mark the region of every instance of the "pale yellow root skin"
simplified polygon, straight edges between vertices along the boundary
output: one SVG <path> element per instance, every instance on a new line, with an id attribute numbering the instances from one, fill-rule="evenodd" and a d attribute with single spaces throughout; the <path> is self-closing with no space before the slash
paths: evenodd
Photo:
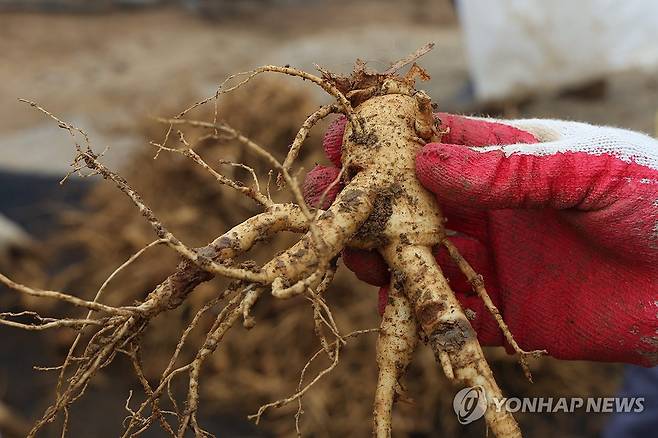
<path id="1" fill-rule="evenodd" d="M 482 385 L 486 392 L 489 406 L 485 417 L 490 430 L 498 437 L 521 437 L 521 432 L 512 414 L 496 411 L 493 400 L 502 396 L 477 340 L 476 335 L 431 253 L 431 247 L 440 244 L 445 236 L 441 211 L 433 195 L 423 188 L 415 176 L 415 158 L 418 151 L 425 143 L 439 139 L 433 124 L 433 117 L 427 96 L 399 84 L 388 87 L 390 94 L 370 98 L 355 109 L 356 117 L 363 120 L 366 133 L 375 139 L 370 143 L 354 136 L 349 126 L 346 131 L 343 146 L 343 167 L 359 169 L 358 177 L 366 173 L 380 192 L 388 190 L 393 193 L 390 206 L 391 214 L 382 233 L 387 244 L 381 245 L 380 241 L 351 242 L 362 247 L 375 247 L 382 253 L 393 273 L 396 288 L 402 290 L 411 303 L 417 320 L 448 377 L 466 385 Z"/>
<path id="2" fill-rule="evenodd" d="M 290 285 L 304 275 L 309 275 L 320 267 L 323 260 L 327 262 L 338 254 L 346 245 L 350 238 L 371 213 L 376 192 L 372 180 L 365 175 L 359 175 L 349 184 L 345 187 L 329 209 L 321 214 L 316 224 L 317 229 L 321 231 L 322 242 L 314 242 L 312 233 L 308 232 L 301 240 L 289 249 L 265 265 L 261 270 L 267 278 L 285 280 Z M 290 295 L 274 292 L 275 296 L 287 299 Z M 320 250 L 320 257 L 318 257 L 318 245 Z"/>
<path id="3" fill-rule="evenodd" d="M 219 260 L 228 260 L 246 252 L 260 239 L 264 239 L 284 230 L 296 232 L 304 232 L 309 228 L 300 208 L 294 204 L 273 204 L 263 213 L 257 215 L 237 225 L 221 236 L 206 246 L 216 248 L 217 252 L 213 257 Z M 176 288 L 171 286 L 172 278 L 170 277 L 158 286 L 137 309 L 143 314 L 151 314 L 161 303 L 170 301 L 169 295 L 175 292 Z"/>
<path id="4" fill-rule="evenodd" d="M 484 415 L 488 426 L 496 437 L 521 437 L 520 428 L 510 413 L 497 411 L 492 400 L 502 396 L 471 326 L 431 252 L 431 247 L 438 245 L 445 239 L 444 220 L 434 195 L 424 189 L 415 176 L 415 160 L 418 150 L 428 142 L 439 140 L 429 97 L 413 88 L 413 84 L 397 79 L 388 79 L 383 82 L 379 95 L 374 95 L 353 109 L 361 128 L 354 132 L 351 123 L 346 128 L 343 143 L 342 163 L 348 184 L 328 211 L 321 215 L 316 227 L 322 241 L 316 242 L 311 232 L 307 233 L 300 242 L 264 266 L 262 272 L 266 278 L 274 279 L 273 294 L 285 298 L 300 293 L 320 279 L 323 266 L 346 246 L 380 250 L 393 272 L 394 288 L 406 296 L 418 322 L 447 377 L 464 385 L 481 385 L 485 390 L 489 407 Z M 391 368 L 390 361 L 399 361 L 406 367 L 407 348 L 398 349 L 416 330 L 411 324 L 398 322 L 395 329 L 391 320 L 385 317 L 382 327 L 384 338 L 380 338 L 380 383 L 375 401 L 374 435 L 389 437 L 393 399 L 392 382 L 399 380 L 400 374 Z M 394 297 L 387 311 L 400 318 L 404 301 Z M 395 346 L 387 346 L 391 330 L 396 331 Z M 396 330 L 407 330 L 406 335 Z"/>
<path id="5" fill-rule="evenodd" d="M 493 398 L 502 399 L 502 393 L 495 380 L 480 346 L 475 333 L 436 262 L 429 248 L 422 246 L 406 245 L 398 243 L 386 248 L 383 253 L 389 265 L 394 271 L 394 280 L 402 283 L 406 294 L 414 304 L 416 316 L 423 331 L 429 337 L 429 344 L 437 357 L 442 354 L 447 354 L 455 381 L 468 386 L 482 385 L 487 397 L 488 408 L 485 413 L 487 424 L 496 437 L 520 437 L 521 433 L 517 423 L 511 414 L 503 410 L 498 413 L 493 402 Z"/>
<path id="6" fill-rule="evenodd" d="M 382 318 L 377 345 L 378 381 L 375 396 L 373 414 L 373 436 L 380 438 L 387 438 L 391 436 L 392 428 L 391 422 L 393 405 L 399 380 L 404 374 L 410 362 L 417 343 L 416 323 L 411 306 L 405 295 L 392 284 L 389 290 L 389 300 Z"/>

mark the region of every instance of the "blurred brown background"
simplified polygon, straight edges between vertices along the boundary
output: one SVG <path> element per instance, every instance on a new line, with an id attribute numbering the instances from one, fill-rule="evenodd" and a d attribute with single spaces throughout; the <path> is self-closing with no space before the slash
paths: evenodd
<path id="1" fill-rule="evenodd" d="M 147 142 L 162 135 L 162 127 L 149 120 L 148 115 L 172 115 L 202 97 L 213 94 L 218 83 L 230 74 L 265 64 L 288 64 L 311 71 L 315 62 L 334 71 L 348 72 L 358 56 L 380 71 L 428 41 L 437 42 L 434 50 L 420 61 L 433 78 L 423 85 L 442 110 L 507 116 L 567 118 L 655 133 L 658 104 L 658 73 L 626 71 L 564 89 L 538 93 L 508 101 L 483 103 L 472 100 L 463 36 L 452 3 L 446 0 L 390 1 L 154 1 L 0 1 L 0 270 L 30 285 L 68 290 L 91 297 L 106 276 L 129 255 L 154 238 L 130 204 L 103 181 L 73 179 L 62 187 L 56 183 L 68 170 L 72 152 L 69 135 L 16 98 L 28 98 L 85 129 L 98 149 L 111 145 L 104 162 L 122 171 L 166 223 L 190 245 L 202 245 L 255 211 L 250 202 L 236 199 L 187 162 L 166 155 L 153 162 L 153 149 Z M 268 412 L 258 428 L 245 420 L 259 405 L 294 393 L 301 368 L 317 347 L 310 308 L 301 300 L 282 303 L 266 299 L 256 310 L 258 325 L 250 333 L 238 326 L 203 372 L 202 424 L 211 432 L 226 437 L 289 436 L 294 432 L 294 406 Z M 0 329 L 0 434 L 19 437 L 24 426 L 40 414 L 53 398 L 54 375 L 30 368 L 60 363 L 72 338 L 70 333 L 26 333 L 4 327 Z M 346 347 L 342 364 L 304 398 L 305 412 L 302 429 L 306 436 L 368 436 L 376 371 L 372 334 Z M 286 78 L 260 78 L 224 101 L 221 114 L 232 123 L 282 156 L 303 119 L 328 98 L 307 84 Z M 623 371 L 619 365 L 539 360 L 532 363 L 536 384 L 525 381 L 513 358 L 494 348 L 489 353 L 495 373 L 505 393 L 511 396 L 613 396 Z M 394 416 L 395 437 L 485 436 L 483 421 L 466 426 L 458 425 L 451 406 L 454 392 L 434 364 L 430 353 L 422 348 L 406 379 L 414 403 L 400 403 Z M 97 378 L 71 412 L 71 437 L 110 437 L 119 435 L 127 392 L 138 387 L 126 362 L 119 358 Z M 328 298 L 344 332 L 378 325 L 375 289 L 358 283 L 344 267 Z M 222 283 L 211 283 L 201 288 L 185 307 L 155 322 L 147 339 L 150 377 L 155 379 L 192 314 Z M 140 299 L 171 270 L 177 260 L 167 251 L 158 249 L 117 279 L 107 300 L 115 304 Z M 605 423 L 605 414 L 518 414 L 526 436 L 597 436 Z M 236 149 L 222 149 L 209 142 L 200 150 L 209 161 L 221 159 L 251 160 L 263 176 L 269 169 Z M 306 170 L 324 159 L 318 153 L 322 127 L 314 130 L 302 159 Z M 0 289 L 0 309 L 46 305 L 19 301 L 15 295 Z M 72 309 L 45 306 L 46 313 L 68 312 Z M 211 117 L 209 108 L 194 115 L 202 120 Z M 56 424 L 42 436 L 59 436 Z M 165 436 L 156 427 L 144 436 Z"/>

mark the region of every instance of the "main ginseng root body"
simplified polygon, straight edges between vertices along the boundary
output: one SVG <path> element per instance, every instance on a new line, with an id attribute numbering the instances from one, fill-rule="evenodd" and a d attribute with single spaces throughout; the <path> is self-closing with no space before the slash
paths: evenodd
<path id="1" fill-rule="evenodd" d="M 426 142 L 439 140 L 428 96 L 415 90 L 407 83 L 394 79 L 384 81 L 378 93 L 354 108 L 360 127 L 347 126 L 343 142 L 342 161 L 348 185 L 325 215 L 338 221 L 347 210 L 352 217 L 368 217 L 348 240 L 330 243 L 334 249 L 339 249 L 347 245 L 381 251 L 393 273 L 391 289 L 407 298 L 391 298 L 391 305 L 397 309 L 385 315 L 379 345 L 380 384 L 375 405 L 375 434 L 384 437 L 390 434 L 390 412 L 393 396 L 383 396 L 382 379 L 389 381 L 388 393 L 395 390 L 390 379 L 392 365 L 396 367 L 397 379 L 405 369 L 394 361 L 405 357 L 408 364 L 414 344 L 407 339 L 409 332 L 415 334 L 415 328 L 399 316 L 402 306 L 411 306 L 417 323 L 448 377 L 466 385 L 481 385 L 491 406 L 486 412 L 487 423 L 496 436 L 521 436 L 517 425 L 509 412 L 496 412 L 492 400 L 502 396 L 476 338 L 475 333 L 431 252 L 431 247 L 441 244 L 445 237 L 441 212 L 433 195 L 423 188 L 415 176 L 415 155 Z M 370 202 L 354 202 L 355 192 Z M 397 344 L 407 345 L 407 349 L 401 349 Z"/>
<path id="2" fill-rule="evenodd" d="M 441 212 L 433 195 L 423 188 L 415 176 L 415 159 L 418 149 L 427 142 L 438 140 L 429 99 L 424 93 L 416 91 L 397 82 L 385 83 L 381 86 L 385 94 L 371 98 L 355 108 L 356 116 L 363 121 L 365 140 L 350 127 L 346 130 L 343 149 L 343 166 L 347 168 L 348 175 L 353 171 L 367 175 L 374 183 L 378 197 L 375 202 L 376 210 L 358 233 L 353 245 L 380 250 L 393 272 L 391 290 L 402 290 L 413 310 L 418 324 L 449 377 L 467 385 L 481 385 L 489 397 L 502 397 L 471 326 L 435 260 L 430 247 L 440 244 L 445 237 Z M 508 412 L 497 412 L 492 405 L 486 412 L 488 425 L 497 436 L 521 436 L 516 423 Z M 376 436 L 387 436 L 390 425 L 377 423 L 380 409 L 391 409 L 375 403 Z M 391 367 L 384 360 L 379 367 Z M 392 336 L 383 330 L 379 336 Z M 393 298 L 391 305 L 400 306 L 394 301 L 400 298 Z"/>

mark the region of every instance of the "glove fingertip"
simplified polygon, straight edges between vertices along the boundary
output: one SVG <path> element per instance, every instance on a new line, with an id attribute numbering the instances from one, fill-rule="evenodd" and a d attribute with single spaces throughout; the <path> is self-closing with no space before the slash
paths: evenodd
<path id="1" fill-rule="evenodd" d="M 504 123 L 444 113 L 437 113 L 436 115 L 441 121 L 441 128 L 447 131 L 442 138 L 442 142 L 470 146 L 479 146 L 504 145 L 522 143 L 538 143 L 537 139 L 533 134 Z"/>
<path id="2" fill-rule="evenodd" d="M 306 202 L 313 207 L 325 209 L 329 207 L 336 197 L 339 192 L 342 188 L 342 184 L 340 182 L 334 185 L 325 195 L 321 205 L 319 205 L 325 190 L 338 177 L 340 170 L 332 166 L 324 166 L 318 165 L 306 174 L 303 185 L 303 196 Z"/>
<path id="3" fill-rule="evenodd" d="M 422 184 L 429 190 L 443 198 L 450 200 L 454 196 L 461 197 L 466 190 L 470 192 L 474 189 L 469 177 L 476 171 L 470 166 L 471 156 L 477 153 L 465 146 L 441 143 L 429 143 L 423 147 L 416 157 L 416 173 Z"/>
<path id="4" fill-rule="evenodd" d="M 343 252 L 342 256 L 345 264 L 349 269 L 353 271 L 360 280 L 375 286 L 384 286 L 388 285 L 390 276 L 387 265 L 381 255 L 376 251 L 363 250 L 351 248 L 346 248 Z"/>
<path id="5" fill-rule="evenodd" d="M 343 137 L 347 120 L 345 116 L 341 116 L 331 123 L 331 124 L 325 133 L 323 140 L 323 148 L 326 155 L 332 163 L 338 167 L 341 167 L 341 158 Z"/>
<path id="6" fill-rule="evenodd" d="M 479 209 L 495 209 L 518 208 L 535 188 L 533 184 L 519 183 L 534 168 L 528 165 L 529 159 L 525 156 L 514 156 L 508 157 L 500 150 L 481 151 L 466 146 L 440 143 L 431 143 L 424 146 L 416 158 L 417 177 L 425 187 L 436 195 L 441 203 Z"/>

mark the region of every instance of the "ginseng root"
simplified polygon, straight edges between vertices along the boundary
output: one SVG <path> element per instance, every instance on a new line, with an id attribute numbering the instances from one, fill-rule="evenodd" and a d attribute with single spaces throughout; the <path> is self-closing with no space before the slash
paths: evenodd
<path id="1" fill-rule="evenodd" d="M 388 302 L 381 323 L 377 345 L 378 382 L 375 394 L 373 422 L 373 435 L 379 438 L 385 438 L 391 436 L 392 428 L 391 422 L 393 405 L 396 397 L 396 393 L 401 387 L 399 380 L 403 377 L 407 367 L 411 361 L 418 340 L 415 320 L 412 309 L 407 298 L 397 287 L 395 283 L 389 288 Z"/>
<path id="2" fill-rule="evenodd" d="M 487 396 L 486 424 L 496 437 L 518 437 L 522 435 L 512 414 L 494 409 L 493 400 L 502 397 L 473 329 L 430 250 L 435 246 L 445 244 L 472 283 L 479 277 L 447 241 L 441 209 L 433 195 L 423 188 L 415 175 L 415 156 L 421 146 L 441 139 L 430 96 L 415 88 L 415 80 L 429 77 L 415 62 L 404 76 L 396 72 L 432 48 L 430 44 L 381 73 L 371 72 L 359 60 L 351 77 L 336 75 L 320 69 L 320 77 L 289 67 L 266 66 L 246 73 L 247 78 L 232 88 L 222 84 L 215 97 L 236 88 L 261 73 L 270 72 L 295 76 L 319 85 L 336 99 L 336 103 L 319 109 L 304 122 L 283 164 L 268 151 L 221 121 L 199 122 L 184 119 L 189 110 L 207 101 L 200 102 L 172 119 L 162 119 L 170 125 L 164 142 L 155 146 L 161 151 L 180 152 L 210 172 L 217 182 L 248 196 L 264 208 L 264 212 L 249 219 L 201 249 L 190 248 L 169 232 L 123 178 L 103 166 L 84 132 L 64 122 L 37 106 L 76 138 L 83 137 L 84 145 L 76 144 L 75 172 L 86 168 L 112 182 L 128 196 L 152 226 L 158 240 L 182 256 L 180 266 L 138 305 L 114 307 L 99 303 L 100 292 L 92 302 L 65 293 L 31 289 L 0 275 L 0 282 L 20 293 L 58 300 L 88 309 L 85 319 L 54 320 L 42 318 L 28 328 L 72 327 L 86 334 L 86 346 L 77 352 L 78 336 L 61 368 L 56 400 L 29 434 L 33 437 L 41 427 L 63 411 L 67 419 L 68 406 L 83 394 L 90 379 L 118 353 L 128 353 L 147 397 L 136 409 L 131 409 L 123 437 L 138 435 L 156 421 L 172 436 L 183 437 L 189 428 L 198 436 L 207 435 L 195 419 L 199 403 L 199 378 L 204 360 L 220 346 L 223 336 L 242 317 L 247 328 L 256 323 L 249 313 L 266 290 L 281 299 L 303 295 L 310 301 L 321 347 L 316 355 L 325 354 L 332 364 L 309 383 L 292 396 L 262 407 L 254 417 L 257 421 L 267 408 L 298 401 L 300 417 L 302 397 L 312 384 L 338 364 L 340 350 L 352 336 L 371 332 L 367 329 L 342 336 L 322 296 L 333 276 L 337 258 L 346 246 L 380 251 L 392 271 L 389 301 L 382 320 L 377 347 L 378 382 L 374 404 L 373 434 L 378 437 L 391 436 L 393 403 L 419 338 L 429 345 L 448 378 L 463 385 L 480 385 Z M 310 129 L 317 121 L 332 113 L 342 113 L 348 120 L 342 147 L 342 170 L 339 176 L 345 187 L 326 211 L 310 209 L 304 202 L 295 177 L 289 172 Z M 210 135 L 236 141 L 263 158 L 279 173 L 279 184 L 288 185 L 297 204 L 276 204 L 268 194 L 261 193 L 255 173 L 250 169 L 256 183 L 254 188 L 228 180 L 203 161 L 179 131 L 181 150 L 167 145 L 169 135 L 180 123 L 211 131 Z M 198 284 L 220 275 L 234 280 L 226 291 L 202 308 L 185 330 L 166 370 L 155 388 L 143 377 L 138 353 L 141 336 L 152 317 L 180 306 Z M 248 251 L 254 244 L 283 230 L 305 233 L 297 243 L 262 266 L 235 262 L 237 256 Z M 226 306 L 218 315 L 192 362 L 176 367 L 179 354 L 187 336 L 205 312 L 226 298 Z M 163 415 L 158 404 L 165 391 L 174 400 L 168 388 L 173 378 L 185 373 L 189 380 L 185 409 Z M 496 316 L 509 342 L 523 355 L 500 316 L 489 300 L 488 307 Z M 0 323 L 17 326 L 9 314 L 1 314 Z M 481 297 L 487 301 L 486 290 L 474 284 Z M 334 340 L 327 340 L 325 326 Z M 119 268 L 126 269 L 132 260 Z M 179 424 L 169 425 L 172 418 Z"/>

